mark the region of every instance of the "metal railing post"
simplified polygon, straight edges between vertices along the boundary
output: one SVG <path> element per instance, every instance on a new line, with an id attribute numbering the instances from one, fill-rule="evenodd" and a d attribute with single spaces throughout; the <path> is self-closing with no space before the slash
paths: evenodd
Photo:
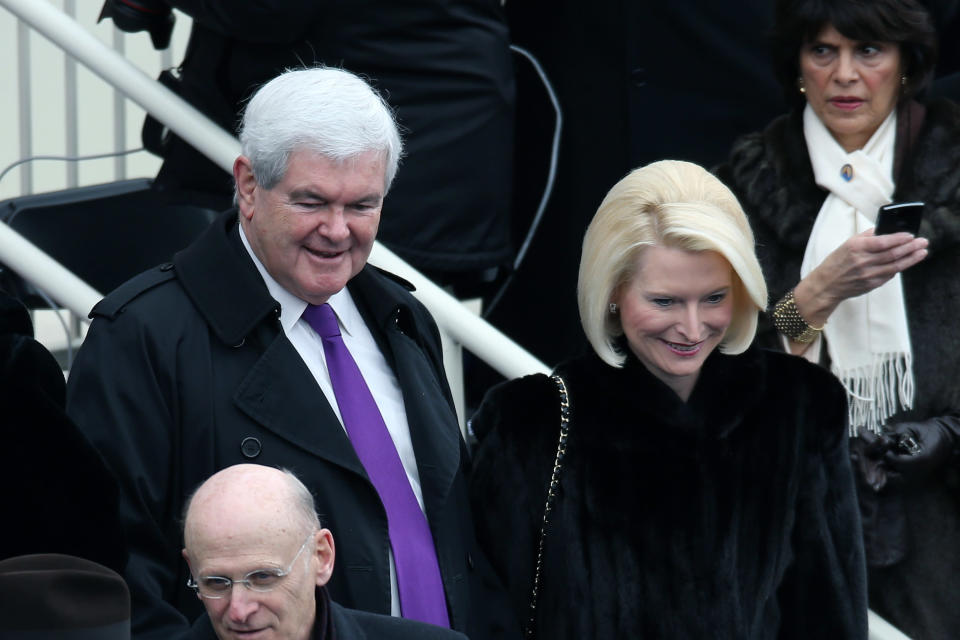
<path id="1" fill-rule="evenodd" d="M 58 262 L 4 223 L 0 221 L 0 261 L 33 285 L 47 293 L 52 299 L 81 318 L 85 318 L 96 303 L 103 298 L 102 294 L 80 279 Z"/>
<path id="2" fill-rule="evenodd" d="M 19 137 L 19 152 L 21 157 L 29 157 L 33 155 L 32 134 L 32 96 L 30 42 L 30 32 L 22 22 L 17 24 L 18 73 L 19 93 L 18 97 Z M 25 194 L 31 194 L 33 189 L 32 168 L 28 163 L 19 167 L 21 192 Z"/>

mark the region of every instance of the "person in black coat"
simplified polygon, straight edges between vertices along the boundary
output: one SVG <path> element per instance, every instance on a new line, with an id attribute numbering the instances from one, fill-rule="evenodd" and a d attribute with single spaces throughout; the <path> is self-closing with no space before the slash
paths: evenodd
<path id="1" fill-rule="evenodd" d="M 593 353 L 560 364 L 552 377 L 538 374 L 502 384 L 489 392 L 472 423 L 479 438 L 471 487 L 479 538 L 510 594 L 516 615 L 540 638 L 661 638 L 680 639 L 867 638 L 866 585 L 861 530 L 847 448 L 845 399 L 842 387 L 827 372 L 801 359 L 752 347 L 758 313 L 766 306 L 766 289 L 744 213 L 730 191 L 698 165 L 664 160 L 634 171 L 611 188 L 590 225 L 583 243 L 578 290 L 580 316 Z"/>
<path id="2" fill-rule="evenodd" d="M 913 638 L 953 639 L 960 624 L 956 598 L 960 584 L 960 395 L 955 373 L 960 367 L 960 339 L 952 329 L 960 312 L 960 291 L 956 276 L 960 269 L 960 185 L 955 166 L 960 160 L 960 107 L 945 99 L 916 99 L 934 70 L 936 43 L 929 17 L 914 1 L 862 3 L 849 2 L 784 4 L 779 31 L 781 35 L 778 58 L 785 89 L 795 96 L 796 110 L 773 121 L 766 129 L 739 139 L 718 174 L 740 198 L 756 233 L 761 260 L 773 300 L 784 300 L 792 290 L 802 319 L 825 329 L 807 345 L 789 339 L 768 315 L 761 320 L 760 340 L 777 349 L 789 348 L 844 375 L 836 348 L 856 341 L 899 320 L 905 324 L 901 343 L 911 356 L 901 375 L 911 374 L 912 386 L 895 385 L 904 394 L 859 391 L 848 381 L 850 403 L 883 406 L 875 397 L 898 401 L 891 411 L 868 427 L 870 412 L 861 412 L 851 449 L 855 455 L 869 574 L 871 608 Z M 839 248 L 818 267 L 804 271 L 805 256 L 828 200 L 838 200 L 811 162 L 819 150 L 809 142 L 810 112 L 823 111 L 828 130 L 840 120 L 821 105 L 807 107 L 812 88 L 799 92 L 798 52 L 809 50 L 825 24 L 832 24 L 859 48 L 879 42 L 901 58 L 900 72 L 892 78 L 894 100 L 884 117 L 891 119 L 882 199 L 849 216 L 842 224 L 859 233 L 832 236 Z M 916 238 L 904 233 L 877 237 L 873 231 L 878 204 L 925 201 L 922 220 Z M 866 324 L 845 335 L 836 316 L 818 317 L 819 298 L 808 294 L 818 284 L 826 287 L 820 300 L 845 298 L 835 309 L 864 300 L 880 311 Z M 875 66 L 863 62 L 851 77 L 843 79 L 844 93 L 863 96 Z M 880 285 L 892 286 L 903 302 L 892 305 L 870 298 Z M 895 252 L 862 251 L 891 242 Z M 854 166 L 866 150 L 857 150 L 849 155 Z M 858 185 L 856 169 L 850 185 Z"/>
<path id="3" fill-rule="evenodd" d="M 401 640 L 406 639 L 467 640 L 463 634 L 429 624 L 345 608 L 332 601 L 325 587 L 335 569 L 335 542 L 329 530 L 322 527 L 314 507 L 313 495 L 293 473 L 259 465 L 238 464 L 219 471 L 197 488 L 189 500 L 185 516 L 183 554 L 191 569 L 190 583 L 206 610 L 194 639 L 233 640 L 261 633 L 277 640 Z"/>
<path id="4" fill-rule="evenodd" d="M 99 454 L 64 411 L 65 383 L 63 372 L 55 359 L 33 336 L 33 329 L 28 310 L 15 298 L 0 290 L 0 433 L 6 446 L 8 464 L 4 468 L 4 487 L 0 493 L 0 510 L 9 516 L 0 545 L 0 559 L 29 554 L 56 553 L 77 556 L 100 563 L 115 571 L 122 571 L 126 561 L 126 545 L 118 514 L 118 483 Z"/>
<path id="5" fill-rule="evenodd" d="M 262 87 L 246 109 L 242 141 L 244 152 L 235 163 L 239 210 L 224 212 L 196 242 L 166 263 L 123 284 L 92 310 L 93 322 L 70 375 L 67 410 L 101 451 L 120 479 L 122 517 L 131 542 L 131 559 L 125 576 L 132 588 L 134 636 L 167 640 L 185 635 L 200 613 L 199 602 L 182 588 L 188 574 L 179 556 L 179 521 L 188 492 L 220 468 L 247 461 L 295 469 L 318 496 L 318 509 L 339 543 L 342 567 L 327 585 L 333 598 L 345 606 L 383 614 L 403 612 L 393 577 L 392 537 L 383 501 L 342 422 L 341 398 L 333 391 L 322 340 L 304 316 L 309 306 L 329 305 L 390 435 L 391 445 L 426 523 L 442 584 L 442 599 L 452 627 L 479 639 L 499 631 L 497 595 L 480 587 L 490 569 L 476 546 L 466 492 L 467 455 L 443 369 L 438 330 L 426 309 L 410 295 L 411 285 L 366 263 L 377 229 L 381 206 L 397 165 L 401 144 L 389 109 L 364 81 L 343 70 L 321 68 L 288 72 Z"/>

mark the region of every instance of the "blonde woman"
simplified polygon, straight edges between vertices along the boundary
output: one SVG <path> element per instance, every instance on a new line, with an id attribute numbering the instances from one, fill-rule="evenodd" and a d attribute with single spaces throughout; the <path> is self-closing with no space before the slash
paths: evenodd
<path id="1" fill-rule="evenodd" d="M 866 638 L 866 591 L 860 526 L 847 450 L 845 397 L 841 385 L 824 370 L 801 359 L 750 346 L 768 296 L 745 215 L 731 192 L 702 168 L 686 162 L 662 161 L 636 170 L 612 187 L 588 228 L 583 246 L 578 287 L 580 317 L 593 352 L 559 365 L 556 378 L 536 374 L 492 389 L 471 424 L 480 439 L 471 490 L 480 540 L 508 588 L 518 617 L 540 638 Z M 544 525 L 547 488 L 553 483 L 553 497 Z M 558 456 L 561 422 L 568 428 Z M 561 421 L 561 394 L 569 407 Z"/>

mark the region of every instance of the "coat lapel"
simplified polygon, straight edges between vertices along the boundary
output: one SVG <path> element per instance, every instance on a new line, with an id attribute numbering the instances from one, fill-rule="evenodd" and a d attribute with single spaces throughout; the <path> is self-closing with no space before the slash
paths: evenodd
<path id="1" fill-rule="evenodd" d="M 390 279 L 367 266 L 349 285 L 365 320 L 396 375 L 402 391 L 425 502 L 429 512 L 444 506 L 460 464 L 461 448 L 457 419 L 448 400 L 449 394 L 437 381 L 438 371 L 416 339 L 417 335 L 428 335 L 434 328 L 418 325 L 413 312 L 408 308 L 406 292 L 413 287 Z M 315 455 L 366 477 L 366 473 L 341 425 L 293 345 L 282 335 L 278 335 L 269 345 L 236 390 L 234 401 L 240 410 L 265 428 Z M 226 345 L 238 344 L 277 307 L 250 264 L 242 259 L 246 280 L 238 285 L 235 272 L 215 287 L 210 282 L 228 256 L 235 262 L 238 256 L 231 252 L 229 233 L 234 233 L 235 212 L 218 221 L 204 246 L 210 251 L 178 255 L 177 268 L 189 281 L 217 289 L 221 297 L 238 288 L 244 294 L 237 299 L 248 300 L 254 295 L 255 304 L 203 304 L 211 295 L 190 295 L 215 332 Z M 211 265 L 210 254 L 220 257 Z"/>
<path id="2" fill-rule="evenodd" d="M 366 477 L 364 470 L 339 422 L 300 356 L 281 331 L 262 330 L 279 309 L 241 243 L 236 226 L 236 209 L 223 213 L 198 242 L 177 254 L 174 260 L 179 277 L 187 293 L 218 339 L 227 346 L 240 346 L 251 336 L 267 345 L 261 356 L 235 391 L 234 401 L 239 410 L 270 431 L 319 457 Z"/>
<path id="3" fill-rule="evenodd" d="M 229 346 L 238 345 L 268 317 L 279 310 L 279 305 L 270 295 L 253 262 L 242 245 L 236 223 L 237 213 L 235 209 L 224 212 L 197 241 L 174 256 L 174 263 L 181 285 L 208 325 L 220 341 Z"/>
<path id="4" fill-rule="evenodd" d="M 240 410 L 267 429 L 319 457 L 366 477 L 366 473 L 344 431 L 313 377 L 291 343 L 281 333 L 267 348 L 236 390 L 234 401 Z"/>
<path id="5" fill-rule="evenodd" d="M 428 511 L 445 503 L 460 465 L 460 437 L 456 417 L 444 399 L 445 395 L 420 348 L 408 337 L 397 330 L 387 330 L 387 339 L 394 358 L 394 369 L 401 386 L 424 498 Z M 403 381 L 416 381 L 412 385 Z"/>
<path id="6" fill-rule="evenodd" d="M 390 279 L 368 266 L 350 282 L 350 290 L 373 335 L 394 371 L 401 388 L 428 517 L 445 504 L 461 462 L 460 432 L 456 416 L 448 399 L 450 394 L 438 381 L 439 373 L 428 357 L 424 346 L 416 341 L 417 336 L 428 336 L 434 330 L 432 326 L 422 326 L 417 322 L 415 313 L 408 305 L 406 291 L 414 289 L 408 282 Z"/>

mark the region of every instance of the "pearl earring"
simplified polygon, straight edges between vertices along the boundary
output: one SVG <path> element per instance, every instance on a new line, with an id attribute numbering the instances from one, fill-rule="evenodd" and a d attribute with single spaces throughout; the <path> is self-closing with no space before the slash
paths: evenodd
<path id="1" fill-rule="evenodd" d="M 801 94 L 805 94 L 806 92 L 805 84 L 802 76 L 800 76 L 797 80 L 797 84 L 799 91 Z"/>

